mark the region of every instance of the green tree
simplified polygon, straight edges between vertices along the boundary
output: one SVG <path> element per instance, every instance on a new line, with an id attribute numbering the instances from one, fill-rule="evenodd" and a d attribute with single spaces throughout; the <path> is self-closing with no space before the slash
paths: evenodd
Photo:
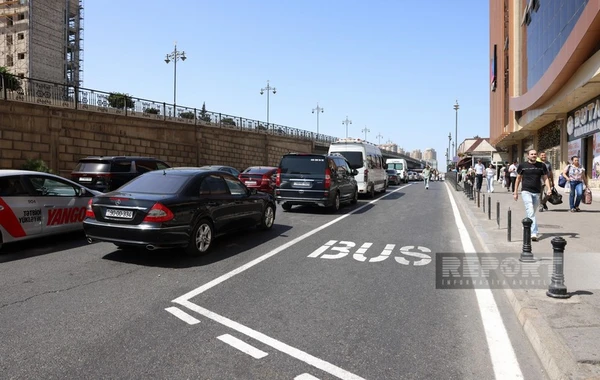
<path id="1" fill-rule="evenodd" d="M 143 112 L 145 113 L 158 115 L 160 113 L 159 109 L 155 108 L 145 108 Z"/>
<path id="2" fill-rule="evenodd" d="M 109 104 L 112 108 L 123 109 L 126 104 L 126 108 L 133 108 L 135 103 L 129 94 L 121 93 L 117 92 L 113 92 L 109 94 L 108 99 Z"/>
<path id="3" fill-rule="evenodd" d="M 20 81 L 17 76 L 13 75 L 14 74 L 9 73 L 6 67 L 0 67 L 0 76 L 3 77 L 3 80 L 0 80 L 0 90 L 4 89 L 3 88 L 3 84 L 7 85 L 6 86 L 6 89 L 12 91 L 17 91 L 21 89 L 21 85 Z"/>
<path id="4" fill-rule="evenodd" d="M 35 171 L 42 172 L 51 173 L 52 171 L 46 164 L 42 159 L 29 159 L 22 165 L 22 169 L 25 170 Z"/>
<path id="5" fill-rule="evenodd" d="M 188 111 L 184 112 L 181 112 L 179 115 L 180 118 L 189 119 L 195 119 L 195 115 L 193 111 Z"/>
<path id="6" fill-rule="evenodd" d="M 221 119 L 221 123 L 224 124 L 234 126 L 236 126 L 236 122 L 231 118 L 228 117 L 226 118 Z"/>
<path id="7" fill-rule="evenodd" d="M 206 122 L 211 122 L 211 117 L 207 112 L 205 105 L 205 102 L 203 102 L 202 108 L 200 112 L 200 117 L 199 119 Z"/>

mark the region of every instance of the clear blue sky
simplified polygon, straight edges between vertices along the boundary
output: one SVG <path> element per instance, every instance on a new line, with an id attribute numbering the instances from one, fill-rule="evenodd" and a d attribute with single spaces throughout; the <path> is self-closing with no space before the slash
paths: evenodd
<path id="1" fill-rule="evenodd" d="M 349 136 L 364 137 L 363 128 L 369 128 L 368 140 L 377 143 L 390 140 L 406 150 L 435 148 L 440 162 L 444 163 L 449 131 L 454 139 L 455 115 L 453 105 L 457 99 L 460 105 L 458 126 L 460 142 L 475 135 L 489 137 L 489 33 L 488 0 L 429 1 L 387 0 L 358 1 L 352 0 L 201 0 L 195 1 L 115 0 L 89 1 L 85 2 L 84 37 L 84 87 L 99 90 L 125 92 L 136 97 L 173 103 L 173 63 L 164 63 L 165 54 L 173 51 L 174 40 L 189 58 L 177 65 L 177 104 L 200 108 L 205 101 L 207 110 L 266 121 L 266 96 L 259 93 L 269 80 L 278 92 L 270 95 L 270 122 L 316 132 L 316 116 L 311 112 L 318 104 L 325 109 L 319 117 L 319 133 L 344 138 L 346 115 L 354 123 L 349 126 Z"/>

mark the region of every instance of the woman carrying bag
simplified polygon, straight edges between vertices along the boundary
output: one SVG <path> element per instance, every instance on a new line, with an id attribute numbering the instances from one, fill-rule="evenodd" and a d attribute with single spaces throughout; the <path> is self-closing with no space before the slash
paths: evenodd
<path id="1" fill-rule="evenodd" d="M 579 212 L 580 210 L 579 205 L 581 201 L 583 193 L 583 186 L 588 187 L 587 176 L 586 178 L 585 170 L 579 162 L 579 157 L 573 155 L 571 164 L 567 166 L 561 174 L 570 184 L 569 203 L 571 212 Z"/>

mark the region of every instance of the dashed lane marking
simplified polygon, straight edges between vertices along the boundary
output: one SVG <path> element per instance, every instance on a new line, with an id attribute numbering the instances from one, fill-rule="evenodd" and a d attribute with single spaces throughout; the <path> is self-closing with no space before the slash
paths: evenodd
<path id="1" fill-rule="evenodd" d="M 243 352 L 251 356 L 256 359 L 261 359 L 269 354 L 258 349 L 243 341 L 228 334 L 217 337 L 218 339 Z"/>
<path id="2" fill-rule="evenodd" d="M 176 307 L 170 307 L 165 309 L 166 311 L 170 313 L 189 324 L 192 325 L 200 323 L 200 321 L 192 316 Z"/>

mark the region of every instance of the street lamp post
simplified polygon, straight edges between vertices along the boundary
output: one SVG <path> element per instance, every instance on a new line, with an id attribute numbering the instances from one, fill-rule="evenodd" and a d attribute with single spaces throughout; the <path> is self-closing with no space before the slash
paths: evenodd
<path id="1" fill-rule="evenodd" d="M 265 88 L 261 88 L 260 93 L 262 96 L 265 91 L 267 95 L 267 129 L 269 126 L 269 95 L 272 90 L 273 95 L 274 94 L 276 94 L 276 88 L 270 86 L 269 80 L 267 80 L 267 85 Z"/>
<path id="2" fill-rule="evenodd" d="M 380 133 L 375 137 L 378 138 L 379 142 L 379 145 L 381 145 L 381 140 L 383 137 Z"/>
<path id="3" fill-rule="evenodd" d="M 173 88 L 174 94 L 174 99 L 173 103 L 174 107 L 174 114 L 176 114 L 176 96 L 177 74 L 177 62 L 180 58 L 184 62 L 187 58 L 184 51 L 177 51 L 177 43 L 175 40 L 174 49 L 172 53 L 166 54 L 165 63 L 169 64 L 172 60 L 174 64 L 174 90 Z"/>
<path id="4" fill-rule="evenodd" d="M 456 149 L 454 152 L 454 156 L 457 156 L 458 142 L 457 127 L 458 129 L 458 115 L 459 105 L 457 99 L 453 107 L 455 111 L 455 134 L 454 138 L 456 143 Z"/>
<path id="5" fill-rule="evenodd" d="M 348 116 L 346 116 L 346 118 L 343 122 L 342 120 L 342 124 L 345 124 L 346 126 L 346 139 L 348 136 L 348 125 L 353 123 L 352 122 L 352 121 L 348 119 Z"/>
<path id="6" fill-rule="evenodd" d="M 451 157 L 452 152 L 450 150 L 451 139 L 452 140 L 451 134 L 450 132 L 448 136 L 449 140 L 449 144 L 447 152 L 447 156 L 448 160 L 447 165 L 450 165 L 450 160 L 453 160 L 453 157 Z"/>
<path id="7" fill-rule="evenodd" d="M 317 117 L 317 136 L 319 133 L 319 113 L 323 113 L 324 111 L 324 109 L 318 105 L 320 104 L 318 103 L 317 102 L 317 107 L 313 109 L 312 110 L 313 115 L 316 111 Z"/>
<path id="8" fill-rule="evenodd" d="M 369 130 L 365 125 L 365 128 L 360 131 L 363 132 L 364 132 L 365 136 L 365 142 L 367 139 L 367 133 L 370 132 L 370 128 Z"/>

